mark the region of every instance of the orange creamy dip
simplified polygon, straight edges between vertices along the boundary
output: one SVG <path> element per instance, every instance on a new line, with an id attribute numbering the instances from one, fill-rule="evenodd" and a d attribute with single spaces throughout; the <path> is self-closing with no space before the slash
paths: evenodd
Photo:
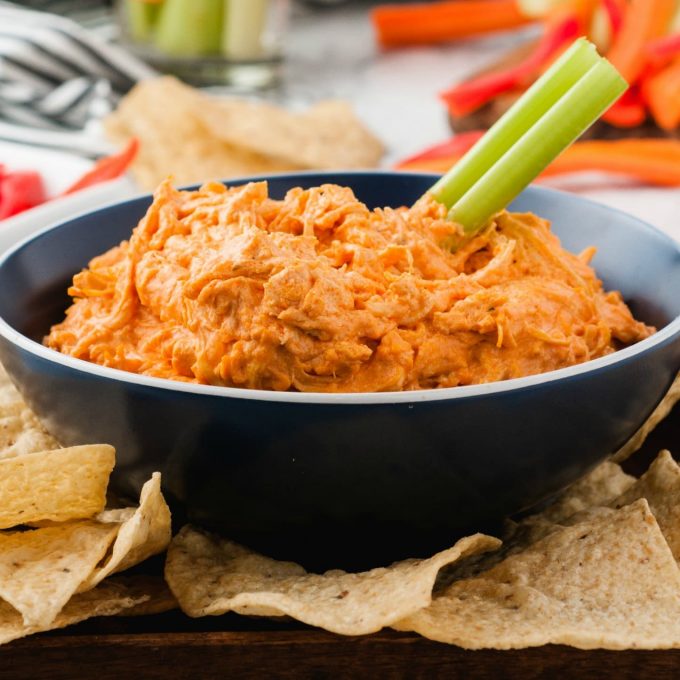
<path id="1" fill-rule="evenodd" d="M 291 190 L 282 201 L 270 199 L 264 181 L 230 189 L 213 182 L 194 192 L 175 190 L 167 181 L 157 189 L 152 206 L 127 241 L 91 261 L 88 268 L 75 276 L 69 294 L 75 298 L 62 323 L 53 327 L 45 344 L 74 357 L 141 374 L 200 383 L 261 389 L 336 392 L 407 390 L 483 383 L 544 372 L 599 357 L 647 337 L 655 330 L 635 320 L 617 292 L 605 292 L 589 264 L 593 248 L 575 256 L 562 249 L 548 222 L 530 214 L 501 213 L 490 227 L 453 253 L 448 248 L 460 240 L 459 227 L 445 220 L 445 208 L 427 196 L 411 208 L 369 210 L 349 189 L 334 185 Z"/>

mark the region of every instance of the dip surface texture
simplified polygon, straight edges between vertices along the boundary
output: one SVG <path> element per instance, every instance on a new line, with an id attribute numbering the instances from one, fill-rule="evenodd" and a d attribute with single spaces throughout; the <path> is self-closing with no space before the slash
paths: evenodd
<path id="1" fill-rule="evenodd" d="M 426 196 L 411 208 L 369 210 L 349 189 L 333 185 L 290 191 L 282 201 L 270 199 L 264 181 L 229 189 L 218 183 L 205 184 L 198 192 L 176 191 L 167 181 L 157 189 L 152 206 L 127 241 L 91 261 L 88 268 L 75 276 L 69 294 L 75 299 L 63 322 L 51 328 L 46 345 L 78 358 L 140 374 L 207 384 L 275 390 L 340 392 L 408 390 L 489 382 L 544 372 L 590 360 L 647 337 L 655 330 L 635 320 L 617 292 L 605 292 L 590 265 L 592 248 L 577 256 L 564 251 L 546 221 L 531 214 L 501 213 L 490 227 L 454 252 L 448 249 L 461 239 L 458 226 L 445 220 L 445 207 Z"/>

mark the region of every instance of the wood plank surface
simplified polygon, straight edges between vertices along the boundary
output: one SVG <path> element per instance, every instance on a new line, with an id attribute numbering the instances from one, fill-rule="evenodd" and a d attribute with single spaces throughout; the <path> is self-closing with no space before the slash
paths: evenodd
<path id="1" fill-rule="evenodd" d="M 312 629 L 297 630 L 231 631 L 118 634 L 95 633 L 45 636 L 16 641 L 0 649 L 0 678 L 15 680 L 94 678 L 101 680 L 128 678 L 172 679 L 235 678 L 431 678 L 440 677 L 468 679 L 515 678 L 524 680 L 566 678 L 616 678 L 620 680 L 647 678 L 671 678 L 680 676 L 680 651 L 587 651 L 557 646 L 511 651 L 468 651 L 426 640 L 416 635 L 385 631 L 370 636 L 347 638 Z"/>

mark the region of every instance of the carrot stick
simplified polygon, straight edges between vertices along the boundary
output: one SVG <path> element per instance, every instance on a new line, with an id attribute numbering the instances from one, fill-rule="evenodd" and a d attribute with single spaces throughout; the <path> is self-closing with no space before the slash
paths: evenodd
<path id="1" fill-rule="evenodd" d="M 456 0 L 425 3 L 379 6 L 373 9 L 371 16 L 379 43 L 385 48 L 409 45 L 440 43 L 468 36 L 509 29 L 531 22 L 532 20 L 521 13 L 514 0 Z"/>
<path id="2" fill-rule="evenodd" d="M 633 178 L 645 183 L 662 186 L 680 186 L 680 141 L 667 139 L 629 139 L 610 141 L 578 141 L 562 153 L 541 175 L 539 180 L 554 176 L 586 171 L 600 171 Z M 397 168 L 402 170 L 444 173 L 464 154 L 464 151 L 455 156 L 443 157 L 428 157 L 425 151 L 422 159 L 398 164 Z"/>
<path id="3" fill-rule="evenodd" d="M 680 57 L 677 57 L 671 64 L 656 74 L 646 79 L 643 85 L 643 95 L 653 117 L 659 127 L 670 131 L 680 127 Z"/>
<path id="4" fill-rule="evenodd" d="M 631 0 L 624 14 L 623 22 L 611 48 L 607 54 L 607 58 L 617 69 L 630 84 L 634 83 L 642 72 L 646 64 L 646 45 L 649 41 L 664 35 L 668 28 L 675 9 L 675 0 Z"/>
<path id="5" fill-rule="evenodd" d="M 639 139 L 619 141 L 584 141 L 576 144 L 557 159 L 544 173 L 543 177 L 574 172 L 594 170 L 631 177 L 646 183 L 663 186 L 680 186 L 680 141 L 672 140 Z"/>
<path id="6" fill-rule="evenodd" d="M 551 16 L 559 19 L 560 14 L 570 13 L 578 18 L 582 35 L 587 35 L 592 24 L 593 17 L 597 8 L 600 4 L 602 0 L 568 0 L 570 1 L 563 0 L 548 16 L 548 20 Z"/>

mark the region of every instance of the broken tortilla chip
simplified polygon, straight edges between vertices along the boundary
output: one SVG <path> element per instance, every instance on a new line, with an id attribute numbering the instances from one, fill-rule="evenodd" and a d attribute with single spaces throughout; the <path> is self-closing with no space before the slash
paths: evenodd
<path id="1" fill-rule="evenodd" d="M 110 574 L 125 570 L 166 549 L 171 539 L 171 515 L 161 491 L 161 475 L 157 471 L 143 487 L 140 496 L 140 505 L 130 514 L 128 509 L 121 509 L 115 516 L 111 510 L 101 514 L 111 522 L 111 517 L 125 518 L 120 525 L 109 557 L 102 565 L 92 572 L 82 584 L 80 590 L 86 590 L 95 586 Z"/>
<path id="2" fill-rule="evenodd" d="M 627 459 L 634 453 L 641 448 L 651 431 L 663 420 L 667 417 L 680 398 L 680 372 L 676 377 L 669 390 L 664 397 L 641 427 L 626 444 L 625 444 L 612 456 L 611 460 L 615 462 L 621 462 Z"/>
<path id="3" fill-rule="evenodd" d="M 169 77 L 139 83 L 122 101 L 117 109 L 104 123 L 108 135 L 115 142 L 123 143 L 135 136 L 140 142 L 139 152 L 130 170 L 141 187 L 151 190 L 170 175 L 180 185 L 232 177 L 282 172 L 292 169 L 289 163 L 276 160 L 216 139 L 208 132 L 196 113 L 203 99 L 191 88 Z"/>
<path id="4" fill-rule="evenodd" d="M 155 473 L 142 489 L 139 508 L 100 512 L 96 520 L 54 523 L 44 527 L 22 531 L 0 532 L 0 597 L 22 614 L 25 625 L 43 628 L 51 623 L 75 593 L 90 590 L 110 574 L 127 569 L 164 550 L 171 537 L 170 512 L 161 494 L 160 473 Z"/>
<path id="5" fill-rule="evenodd" d="M 110 445 L 89 445 L 32 453 L 0 460 L 0 529 L 43 520 L 62 521 L 92 517 L 103 509 L 106 501 L 106 491 L 110 474 L 115 462 L 115 451 Z"/>
<path id="6" fill-rule="evenodd" d="M 668 648 L 680 645 L 680 571 L 646 500 L 642 499 L 607 516 L 556 531 L 518 554 L 512 556 L 478 577 L 456 581 L 434 599 L 431 605 L 393 625 L 397 630 L 412 630 L 428 638 L 470 649 L 492 648 L 501 649 L 521 648 L 549 644 L 565 644 L 584 649 Z"/>
<path id="7" fill-rule="evenodd" d="M 183 84 L 175 78 L 167 76 L 143 81 L 136 85 L 104 123 L 107 134 L 114 142 L 123 143 L 135 136 L 140 142 L 140 150 L 131 170 L 142 187 L 152 190 L 171 174 L 178 185 L 262 174 L 272 174 L 295 170 L 336 167 L 376 167 L 383 152 L 382 144 L 360 123 L 347 104 L 340 102 L 321 102 L 305 113 L 293 113 L 270 104 L 234 99 L 218 99 Z"/>
<path id="8" fill-rule="evenodd" d="M 237 145 L 241 145 L 252 151 L 306 168 L 326 169 L 374 167 L 379 161 L 384 150 L 382 144 L 359 122 L 348 103 L 343 101 L 321 101 L 303 113 L 293 113 L 268 103 L 232 99 L 211 102 L 209 106 L 202 106 L 196 111 L 199 118 L 215 138 Z"/>
<path id="9" fill-rule="evenodd" d="M 426 560 L 407 560 L 361 573 L 352 573 L 336 570 L 320 574 L 309 574 L 298 564 L 270 559 L 230 541 L 211 536 L 187 526 L 173 540 L 168 551 L 165 574 L 168 583 L 184 612 L 193 617 L 222 614 L 229 611 L 245 614 L 290 616 L 300 621 L 344 635 L 358 635 L 374 632 L 429 604 L 434 580 L 441 567 L 472 553 L 495 548 L 501 543 L 496 539 L 480 534 L 462 539 L 454 546 Z"/>
<path id="10" fill-rule="evenodd" d="M 619 508 L 629 504 L 641 498 L 645 498 L 648 502 L 651 510 L 655 517 L 675 559 L 680 563 L 680 468 L 669 452 L 665 450 L 659 454 L 646 473 L 621 495 L 610 504 L 614 507 Z"/>
<path id="11" fill-rule="evenodd" d="M 12 383 L 4 369 L 0 364 L 0 459 L 8 458 L 29 453 L 59 448 L 59 444 L 42 426 L 35 415 L 28 407 L 21 396 Z"/>
<path id="12" fill-rule="evenodd" d="M 595 468 L 587 475 L 573 484 L 557 499 L 541 512 L 526 518 L 522 523 L 546 523 L 559 524 L 570 517 L 589 508 L 608 505 L 636 483 L 636 478 L 624 472 L 618 464 L 606 461 Z"/>
<path id="13" fill-rule="evenodd" d="M 0 644 L 32 634 L 65 627 L 93 617 L 117 615 L 143 604 L 150 596 L 138 590 L 128 588 L 123 583 L 119 583 L 112 579 L 104 582 L 95 589 L 74 596 L 57 616 L 49 624 L 41 625 L 26 625 L 18 612 L 7 603 L 0 602 Z"/>
<path id="14" fill-rule="evenodd" d="M 472 577 L 490 569 L 512 555 L 521 552 L 531 545 L 560 529 L 562 525 L 568 525 L 610 512 L 608 508 L 603 507 L 617 498 L 635 483 L 635 477 L 627 474 L 617 464 L 606 461 L 593 470 L 589 474 L 572 485 L 560 496 L 540 512 L 530 515 L 519 521 L 507 520 L 503 534 L 503 544 L 499 550 L 473 557 L 443 571 L 438 580 L 438 587 L 444 586 L 455 580 Z"/>
<path id="15" fill-rule="evenodd" d="M 26 626 L 45 627 L 51 623 L 83 582 L 93 571 L 106 553 L 118 530 L 118 526 L 90 521 L 82 521 L 18 532 L 0 533 L 0 598 L 20 612 Z"/>

